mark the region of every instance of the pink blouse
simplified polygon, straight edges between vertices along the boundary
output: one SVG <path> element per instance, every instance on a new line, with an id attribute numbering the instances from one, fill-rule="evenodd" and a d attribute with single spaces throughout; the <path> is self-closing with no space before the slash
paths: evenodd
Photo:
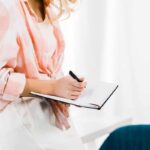
<path id="1" fill-rule="evenodd" d="M 29 6 L 26 0 L 1 0 L 0 3 L 0 110 L 4 109 L 9 103 L 18 99 L 23 91 L 26 82 L 26 78 L 30 78 L 42 80 L 48 80 L 46 79 L 56 78 L 61 71 L 61 67 L 63 59 L 64 46 L 64 42 L 62 34 L 59 25 L 57 21 L 54 21 L 52 25 L 48 21 L 48 17 L 51 18 L 55 15 L 50 5 L 47 10 L 46 20 L 41 23 L 37 22 L 34 12 Z"/>

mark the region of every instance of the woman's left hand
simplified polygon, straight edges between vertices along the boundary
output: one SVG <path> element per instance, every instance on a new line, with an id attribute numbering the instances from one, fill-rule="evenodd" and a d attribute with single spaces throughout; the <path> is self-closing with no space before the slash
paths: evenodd
<path id="1" fill-rule="evenodd" d="M 61 129 L 65 128 L 66 129 L 70 128 L 69 121 L 68 123 L 69 113 L 69 105 L 58 102 L 51 101 L 50 103 L 52 107 L 56 120 L 56 122 L 55 122 L 57 127 Z"/>

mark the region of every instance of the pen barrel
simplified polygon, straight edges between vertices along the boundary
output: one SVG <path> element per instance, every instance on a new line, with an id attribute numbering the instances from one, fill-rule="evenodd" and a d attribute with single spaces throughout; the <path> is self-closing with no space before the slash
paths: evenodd
<path id="1" fill-rule="evenodd" d="M 83 82 L 71 71 L 69 71 L 70 76 L 79 82 Z"/>

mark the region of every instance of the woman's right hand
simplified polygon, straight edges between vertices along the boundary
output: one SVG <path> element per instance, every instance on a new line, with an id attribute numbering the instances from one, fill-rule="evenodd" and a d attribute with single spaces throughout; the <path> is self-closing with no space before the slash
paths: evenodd
<path id="1" fill-rule="evenodd" d="M 80 96 L 83 91 L 85 86 L 86 86 L 86 81 L 85 83 L 84 78 L 80 78 L 80 80 L 83 82 L 79 82 L 74 79 L 73 78 L 69 76 L 64 76 L 66 77 L 63 77 L 59 79 L 55 80 L 54 85 L 53 91 L 54 95 L 66 98 L 75 100 L 76 99 Z"/>
<path id="2" fill-rule="evenodd" d="M 86 81 L 85 83 L 84 78 L 80 78 L 81 82 L 76 81 L 76 80 L 69 76 L 65 76 L 59 79 L 53 80 L 44 80 L 30 79 L 26 79 L 26 84 L 24 90 L 21 95 L 22 96 L 30 96 L 30 91 L 37 92 L 39 93 L 53 95 L 62 97 L 70 99 L 76 99 L 80 96 L 83 91 L 85 86 L 86 86 Z"/>

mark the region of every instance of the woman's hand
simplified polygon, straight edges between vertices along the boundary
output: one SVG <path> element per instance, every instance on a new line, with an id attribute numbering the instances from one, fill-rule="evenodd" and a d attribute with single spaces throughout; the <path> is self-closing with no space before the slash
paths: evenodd
<path id="1" fill-rule="evenodd" d="M 55 81 L 53 85 L 53 94 L 57 96 L 59 96 L 70 99 L 77 99 L 79 97 L 86 86 L 86 81 L 85 83 L 84 78 L 80 78 L 81 82 L 76 81 L 76 80 L 69 76 L 65 76 L 67 77 L 63 77 Z M 69 105 L 58 102 L 51 101 L 50 103 L 52 107 L 56 120 L 55 124 L 56 124 L 57 127 L 61 129 L 65 128 L 66 129 L 70 128 L 70 125 L 68 121 L 69 115 Z"/>
<path id="2" fill-rule="evenodd" d="M 70 99 L 76 99 L 80 96 L 83 91 L 85 86 L 86 86 L 86 81 L 85 83 L 84 78 L 80 78 L 81 82 L 76 81 L 76 80 L 69 76 L 66 76 L 56 80 L 46 80 L 30 79 L 26 79 L 26 84 L 24 90 L 21 95 L 22 96 L 31 96 L 30 93 L 31 91 L 40 93 L 45 94 L 54 95 Z"/>
<path id="3" fill-rule="evenodd" d="M 75 100 L 76 99 L 80 96 L 84 89 L 86 85 L 86 82 L 84 82 L 84 78 L 80 78 L 80 80 L 83 82 L 79 82 L 74 79 L 73 78 L 69 76 L 64 76 L 66 77 L 63 77 L 55 81 L 53 88 L 54 92 L 53 90 L 54 95 L 66 98 Z"/>

